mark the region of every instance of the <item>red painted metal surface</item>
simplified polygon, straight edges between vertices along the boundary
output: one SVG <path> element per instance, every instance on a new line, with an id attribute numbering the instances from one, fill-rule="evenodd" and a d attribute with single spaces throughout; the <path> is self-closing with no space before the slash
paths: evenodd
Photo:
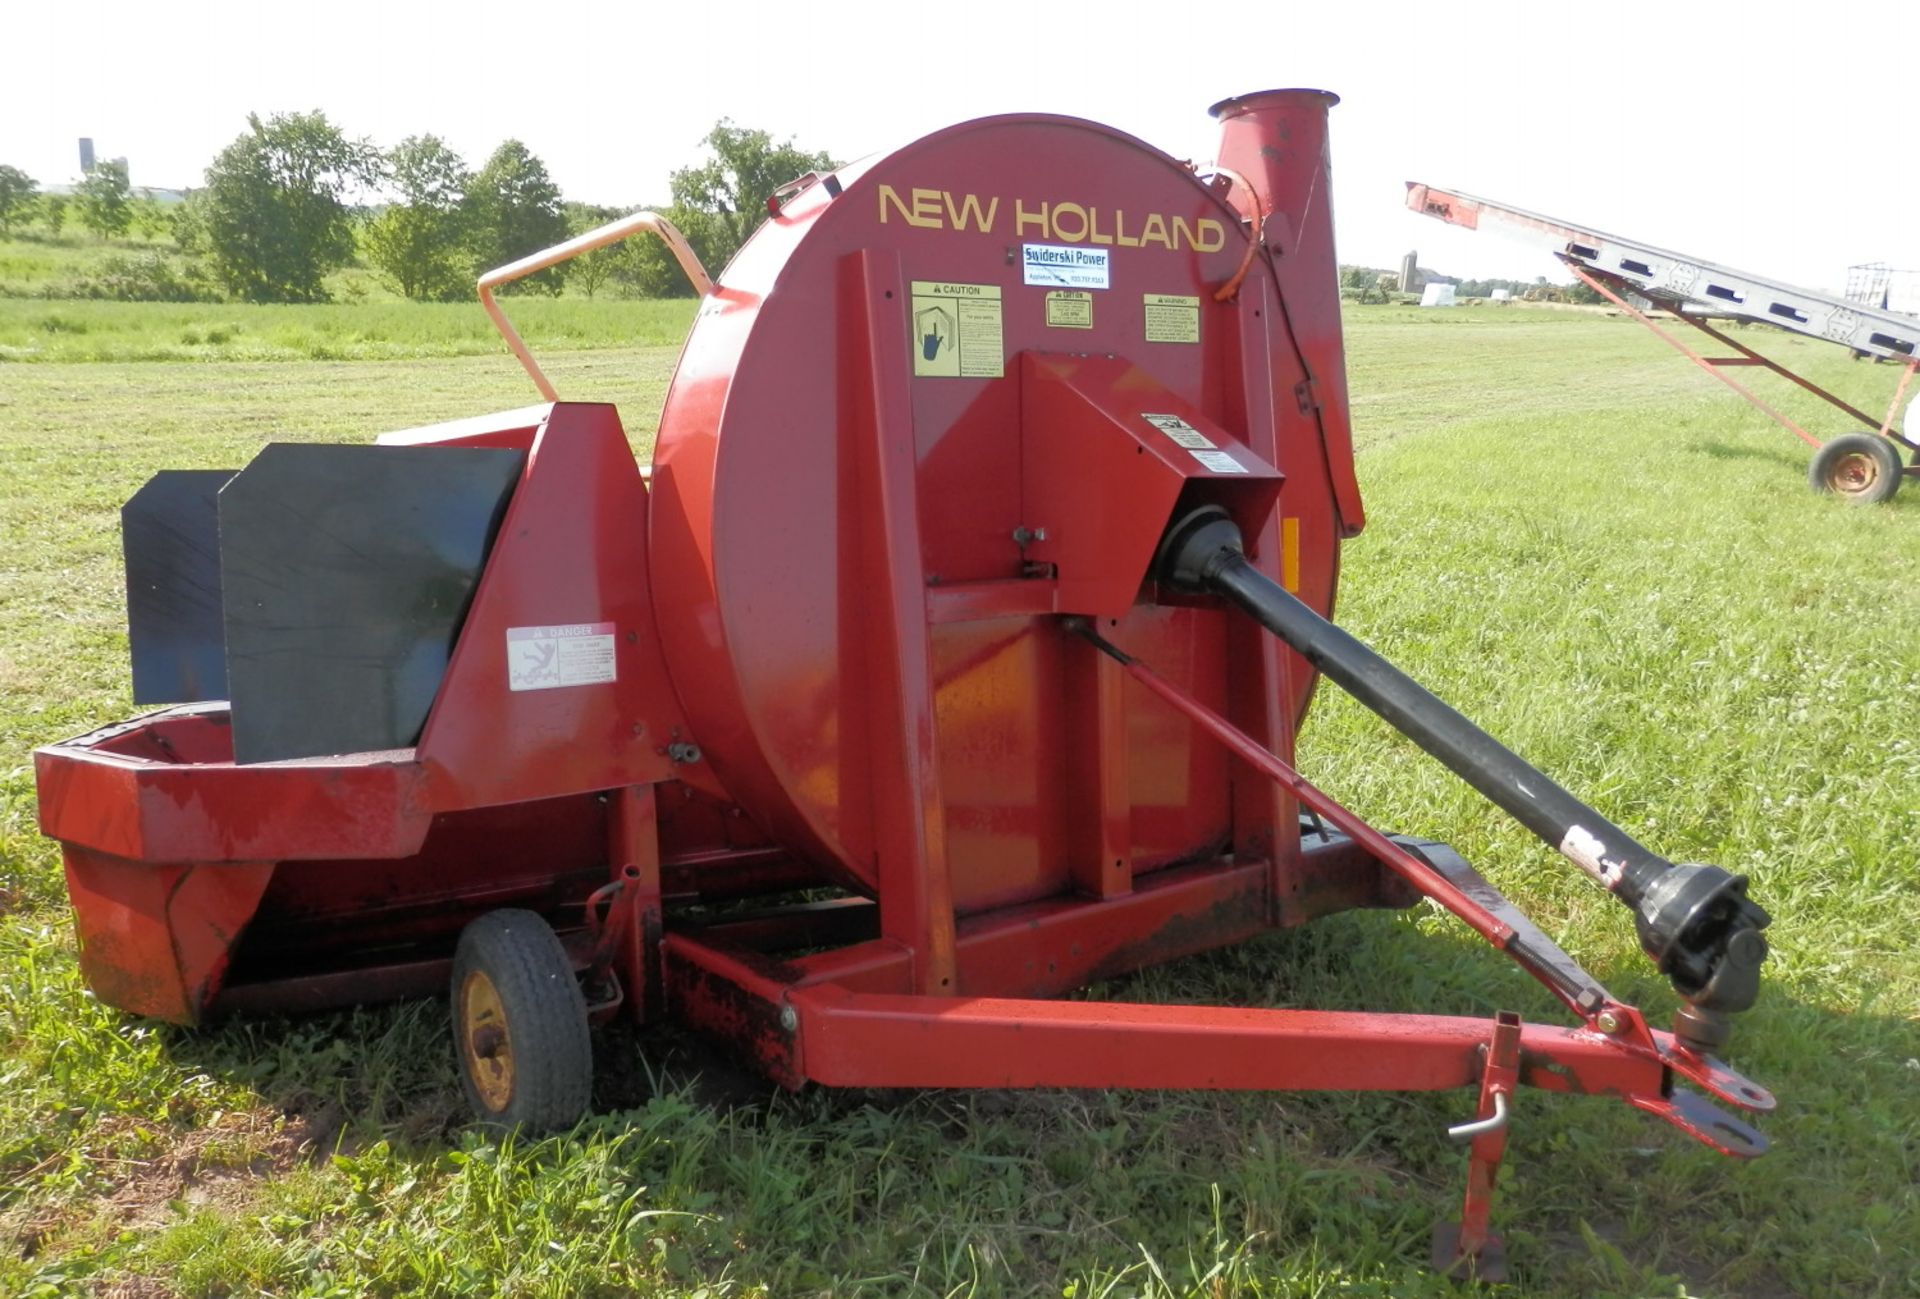
<path id="1" fill-rule="evenodd" d="M 635 577 L 646 570 L 648 497 L 613 407 L 559 402 L 530 439 L 527 466 L 504 519 L 417 748 L 417 760 L 429 773 L 428 797 L 436 809 L 466 808 L 659 782 L 680 775 L 667 750 L 686 727 L 664 663 L 646 586 Z M 510 629 L 581 624 L 608 626 L 614 637 L 614 681 L 557 688 L 511 689 Z"/>
<path id="2" fill-rule="evenodd" d="M 231 732 L 224 706 L 193 705 L 166 710 L 43 749 L 35 754 L 41 831 L 60 842 L 128 859 L 168 863 L 322 859 L 341 856 L 404 857 L 417 850 L 431 823 L 423 794 L 423 774 L 407 750 L 243 766 L 232 762 Z"/>
<path id="3" fill-rule="evenodd" d="M 1326 479 L 1341 536 L 1355 536 L 1365 525 L 1364 511 L 1355 474 L 1337 278 L 1328 273 L 1335 265 L 1328 110 L 1340 101 L 1336 95 L 1318 90 L 1278 90 L 1237 97 L 1215 104 L 1210 111 L 1223 127 L 1217 161 L 1248 179 L 1269 217 L 1267 241 L 1277 255 L 1265 261 L 1277 287 L 1284 330 L 1267 320 L 1276 348 L 1297 347 L 1308 389 L 1290 396 L 1313 412 L 1324 450 Z M 1326 504 L 1303 499 L 1301 518 L 1312 504 L 1325 511 Z"/>
<path id="4" fill-rule="evenodd" d="M 1237 212 L 1173 159 L 1110 129 L 1068 119 L 1016 116 L 969 123 L 838 173 L 839 187 L 810 186 L 764 226 L 720 279 L 688 344 L 662 418 L 655 459 L 652 566 L 654 596 L 676 685 L 722 783 L 782 840 L 861 888 L 879 885 L 884 813 L 868 792 L 883 757 L 863 719 L 874 601 L 894 601 L 889 556 L 906 555 L 934 617 L 927 639 L 950 894 L 961 914 L 1056 894 L 1074 878 L 1075 815 L 1054 792 L 1087 755 L 1074 751 L 1061 646 L 1042 616 L 1057 609 L 1042 550 L 1079 541 L 1035 515 L 1023 489 L 1023 448 L 1048 432 L 1025 419 L 1022 367 L 1067 354 L 1121 355 L 1155 386 L 1131 411 L 1151 414 L 1167 392 L 1282 473 L 1299 500 L 1297 568 L 1303 599 L 1327 609 L 1336 565 L 1328 460 L 1318 421 L 1302 411 L 1294 389 L 1308 380 L 1292 335 L 1265 292 L 1214 303 L 1210 290 L 1233 274 L 1247 247 Z M 1144 697 L 1127 691 L 1134 839 L 1121 859 L 1135 868 L 1201 853 L 1234 833 L 1221 757 L 1188 727 L 1149 716 Z M 930 377 L 912 373 L 913 284 L 981 285 L 999 292 L 999 377 Z M 1135 604 L 1120 621 L 1199 693 L 1224 707 L 1232 677 L 1223 617 L 1216 609 Z M 1112 258 L 1111 287 L 1093 291 L 1089 328 L 1048 325 L 1048 285 L 1024 283 L 1018 250 L 1027 242 L 1101 250 Z M 864 495 L 858 460 L 877 421 L 912 450 L 912 500 Z M 1147 294 L 1195 298 L 1195 342 L 1147 342 Z M 1105 491 L 1110 518 L 1135 520 L 1134 543 L 1150 549 L 1166 520 L 1158 502 Z M 1259 686 L 1293 691 L 1295 712 L 1312 684 L 1307 674 Z M 1256 424 L 1276 439 L 1271 458 L 1246 441 Z M 1021 529 L 1048 537 L 1022 547 Z M 1208 473 L 1189 457 L 1188 479 Z"/>
<path id="5" fill-rule="evenodd" d="M 1497 948 L 1504 948 L 1513 936 L 1513 929 L 1430 867 L 1320 791 L 1284 761 L 1260 747 L 1226 721 L 1135 659 L 1124 662 L 1125 671 L 1158 697 L 1203 727 L 1225 746 L 1274 781 L 1292 791 L 1306 805 L 1363 846 L 1378 861 L 1393 870 L 1428 897 L 1433 898 Z"/>
<path id="6" fill-rule="evenodd" d="M 797 1049 L 807 1078 L 846 1086 L 1079 1087 L 1288 1090 L 1438 1090 L 1475 1085 L 1481 1078 L 1490 1024 L 1481 1018 L 984 998 L 948 1000 L 855 993 L 829 986 L 792 993 L 787 1001 L 798 1010 Z M 1591 1094 L 1658 1095 L 1665 1084 L 1661 1068 L 1605 1048 L 1577 1030 L 1535 1025 L 1520 1036 L 1525 1082 L 1551 1090 Z"/>
<path id="7" fill-rule="evenodd" d="M 851 341 L 842 364 L 848 384 L 848 416 L 833 447 L 848 468 L 853 498 L 861 503 L 843 529 L 859 578 L 839 616 L 849 626 L 844 663 L 862 678 L 836 735 L 843 777 L 858 771 L 849 786 L 866 805 L 872 877 L 878 888 L 882 933 L 909 955 L 911 985 L 918 991 L 951 990 L 953 979 L 953 893 L 933 689 L 933 665 L 922 568 L 925 544 L 917 508 L 911 403 L 904 359 L 910 347 L 902 311 L 887 307 L 909 296 L 898 256 L 863 249 L 840 258 L 837 285 Z"/>
<path id="8" fill-rule="evenodd" d="M 1045 434 L 1023 440 L 1019 469 L 1023 504 L 1037 534 L 1023 549 L 1026 563 L 1050 570 L 1038 579 L 1053 586 L 1053 611 L 1115 620 L 1129 615 L 1160 540 L 1160 531 L 1142 526 L 1141 519 L 1168 520 L 1181 511 L 1212 503 L 1228 509 L 1246 534 L 1272 547 L 1278 531 L 1266 528 L 1281 488 L 1281 475 L 1244 443 L 1131 362 L 1112 356 L 1022 356 L 1021 423 Z M 1213 446 L 1231 447 L 1231 472 L 1200 467 L 1175 436 L 1145 419 L 1142 410 L 1178 418 L 1191 430 L 1177 435 L 1190 442 L 1196 433 Z M 1099 492 L 1086 491 L 1088 482 L 1100 484 Z"/>
<path id="9" fill-rule="evenodd" d="M 800 969 L 774 957 L 670 935 L 663 946 L 666 991 L 676 1016 L 730 1043 L 770 1076 L 793 1088 L 809 1080 L 838 1086 L 1107 1087 L 1222 1089 L 1436 1090 L 1480 1084 L 1486 1113 L 1494 1093 L 1523 1085 L 1551 1091 L 1614 1096 L 1668 1121 L 1726 1156 L 1752 1157 L 1766 1150 L 1764 1137 L 1694 1094 L 1677 1092 L 1662 1058 L 1628 1049 L 1608 1035 L 1581 1028 L 1555 1028 L 1469 1018 L 1072 1001 L 856 991 L 835 980 L 809 983 Z M 1474 1252 L 1482 1244 L 1498 1154 L 1490 1142 L 1477 1150 L 1461 1240 Z"/>
<path id="10" fill-rule="evenodd" d="M 68 845 L 64 854 L 68 892 L 75 908 L 83 976 L 100 999 L 133 1013 L 181 1023 L 194 1023 L 225 981 L 235 940 L 248 922 L 275 869 L 271 863 L 172 864 L 158 867 Z"/>
<path id="11" fill-rule="evenodd" d="M 1441 1224 L 1436 1230 L 1433 1262 L 1436 1267 L 1469 1272 L 1479 1279 L 1494 1282 L 1506 1280 L 1503 1241 L 1490 1230 L 1490 1210 L 1498 1172 L 1505 1153 L 1508 1133 L 1509 1105 L 1515 1089 L 1521 1080 L 1523 1028 L 1519 1015 L 1501 1011 L 1496 1020 L 1481 1072 L 1476 1121 L 1466 1127 L 1477 1130 L 1471 1137 L 1468 1178 L 1459 1224 Z"/>

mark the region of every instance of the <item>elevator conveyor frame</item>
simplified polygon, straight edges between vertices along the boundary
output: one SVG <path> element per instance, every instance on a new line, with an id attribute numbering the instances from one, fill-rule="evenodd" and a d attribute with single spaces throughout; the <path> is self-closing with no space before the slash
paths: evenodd
<path id="1" fill-rule="evenodd" d="M 1904 464 L 1895 444 L 1920 453 L 1920 417 L 1910 412 L 1904 428 L 1896 427 L 1896 418 L 1920 367 L 1920 320 L 1795 286 L 1489 200 L 1408 181 L 1407 207 L 1451 224 L 1476 230 L 1489 217 L 1549 238 L 1570 272 L 1816 451 L 1810 475 L 1814 487 L 1864 504 L 1891 498 L 1903 476 L 1920 476 L 1920 465 Z M 1708 316 L 1761 323 L 1848 348 L 1857 356 L 1900 363 L 1904 369 L 1883 418 L 1870 415 L 1789 367 L 1714 327 Z M 1868 429 L 1823 441 L 1725 371 L 1742 366 L 1760 366 L 1775 372 L 1855 419 Z M 1705 356 L 1660 326 L 1652 311 L 1659 308 L 1733 350 L 1731 356 Z"/>

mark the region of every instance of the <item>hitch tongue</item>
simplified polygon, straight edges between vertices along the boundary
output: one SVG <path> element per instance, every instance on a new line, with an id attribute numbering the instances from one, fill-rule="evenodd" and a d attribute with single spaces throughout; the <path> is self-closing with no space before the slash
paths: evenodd
<path id="1" fill-rule="evenodd" d="M 1747 878 L 1710 865 L 1670 863 L 1647 849 L 1354 637 L 1316 613 L 1246 559 L 1240 532 L 1224 509 L 1206 505 L 1176 520 L 1163 539 L 1153 565 L 1157 579 L 1179 590 L 1218 595 L 1233 603 L 1617 897 L 1633 912 L 1642 948 L 1689 1005 L 1676 1020 L 1675 1035 L 1702 1053 L 1725 1043 L 1726 1014 L 1746 1009 L 1757 999 L 1769 915 L 1746 896 Z"/>

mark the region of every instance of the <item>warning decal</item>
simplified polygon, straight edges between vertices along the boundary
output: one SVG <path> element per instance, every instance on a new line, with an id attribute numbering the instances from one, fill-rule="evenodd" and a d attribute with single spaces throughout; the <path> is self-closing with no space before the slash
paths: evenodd
<path id="1" fill-rule="evenodd" d="M 1188 453 L 1204 467 L 1215 473 L 1248 473 L 1246 467 L 1240 464 L 1230 453 L 1220 450 L 1193 450 Z"/>
<path id="2" fill-rule="evenodd" d="M 1093 296 L 1090 292 L 1060 290 L 1048 292 L 1045 296 L 1045 322 L 1047 326 L 1058 328 L 1089 329 L 1093 328 Z"/>
<path id="3" fill-rule="evenodd" d="M 1179 446 L 1191 450 L 1210 450 L 1216 446 L 1208 438 L 1178 416 L 1143 412 L 1140 417 L 1158 429 Z"/>
<path id="4" fill-rule="evenodd" d="M 613 682 L 616 678 L 615 623 L 599 623 L 509 628 L 506 633 L 509 688 L 514 692 Z"/>
<path id="5" fill-rule="evenodd" d="M 911 319 L 914 375 L 919 376 L 1000 378 L 1004 372 L 1000 287 L 992 285 L 913 281 L 911 285 Z"/>
<path id="6" fill-rule="evenodd" d="M 1145 329 L 1145 340 L 1149 342 L 1199 343 L 1199 298 L 1194 296 L 1147 294 L 1143 296 Z"/>

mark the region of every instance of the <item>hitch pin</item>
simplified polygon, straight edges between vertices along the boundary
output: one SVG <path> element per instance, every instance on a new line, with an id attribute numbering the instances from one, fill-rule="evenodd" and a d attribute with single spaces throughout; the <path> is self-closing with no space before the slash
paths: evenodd
<path id="1" fill-rule="evenodd" d="M 1449 1138 L 1457 1142 L 1469 1142 L 1480 1136 L 1505 1129 L 1509 1119 L 1508 1096 L 1506 1090 L 1495 1090 L 1492 1094 L 1494 1113 L 1488 1117 L 1449 1127 L 1446 1132 Z"/>

